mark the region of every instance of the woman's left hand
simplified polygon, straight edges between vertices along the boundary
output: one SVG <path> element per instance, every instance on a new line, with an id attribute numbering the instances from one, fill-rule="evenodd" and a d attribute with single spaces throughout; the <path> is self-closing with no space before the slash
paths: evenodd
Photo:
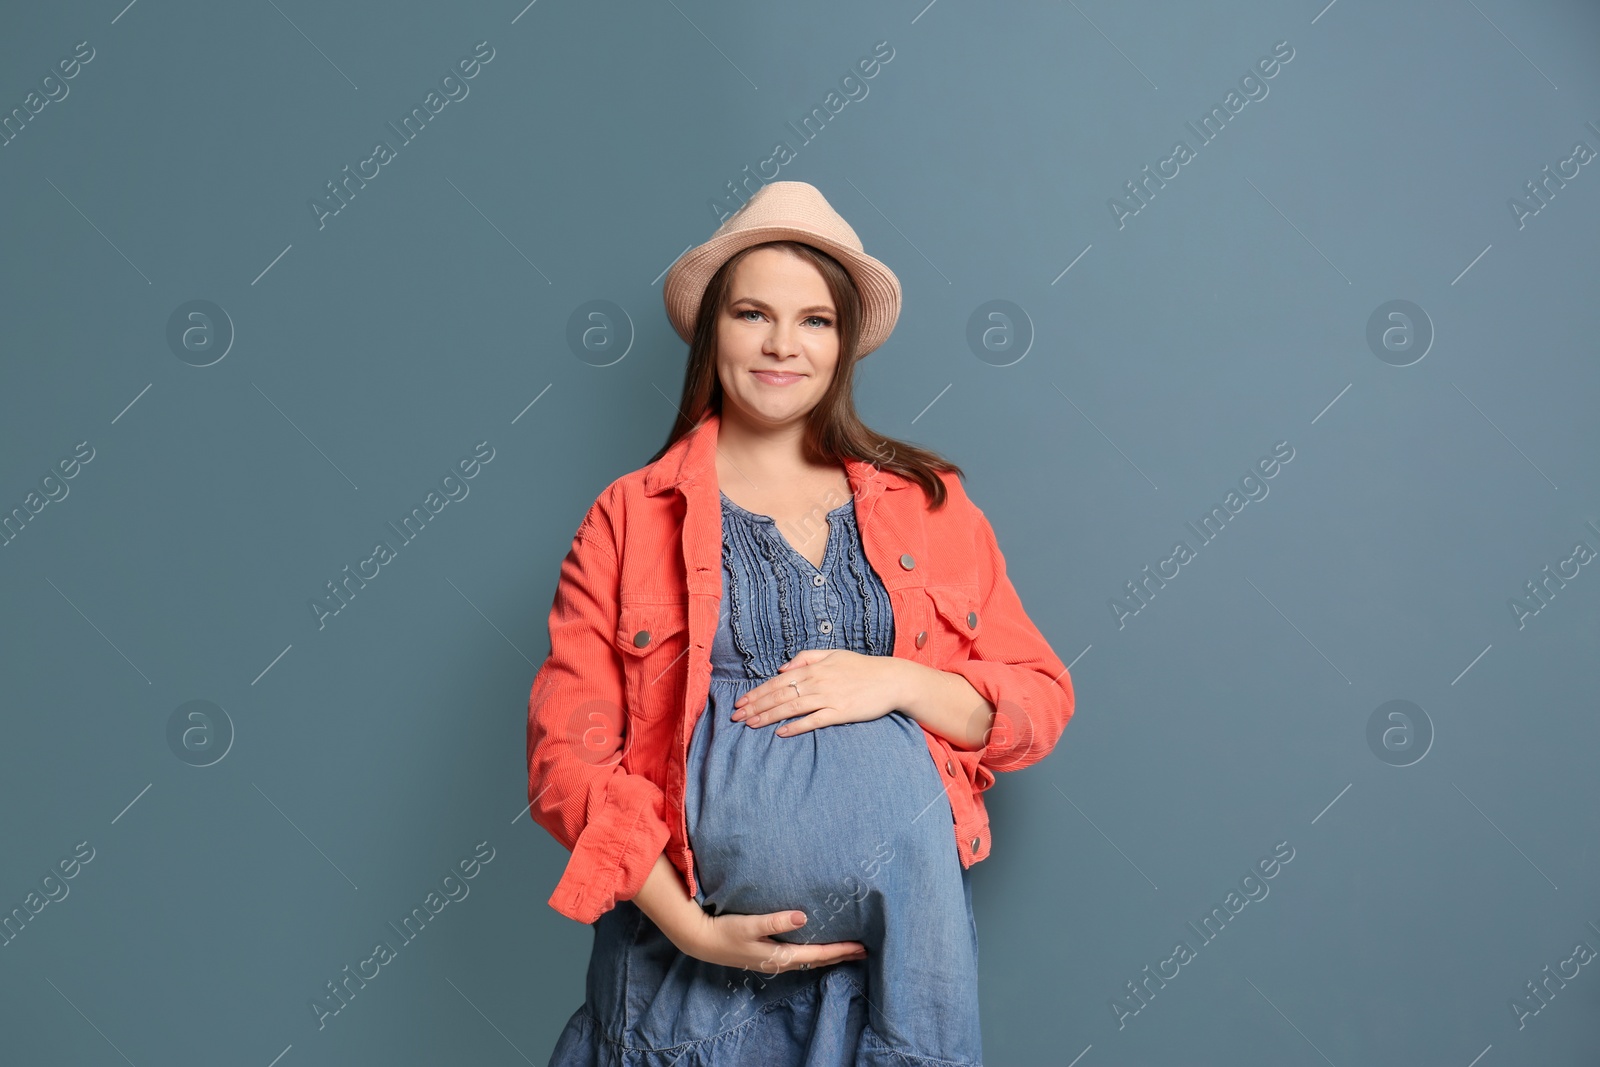
<path id="1" fill-rule="evenodd" d="M 844 649 L 805 649 L 779 668 L 781 673 L 749 691 L 735 702 L 734 719 L 754 728 L 787 719 L 775 732 L 788 737 L 824 726 L 874 720 L 904 705 L 908 668 L 918 666 L 907 660 L 890 656 L 867 655 Z"/>

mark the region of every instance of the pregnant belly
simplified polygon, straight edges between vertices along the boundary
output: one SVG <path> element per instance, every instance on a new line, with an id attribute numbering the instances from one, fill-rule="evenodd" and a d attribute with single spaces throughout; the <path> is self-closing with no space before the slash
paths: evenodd
<path id="1" fill-rule="evenodd" d="M 776 736 L 774 723 L 756 729 L 717 719 L 728 714 L 712 706 L 697 724 L 691 755 L 690 838 L 701 899 L 715 913 L 759 914 L 793 908 L 806 912 L 807 925 L 775 938 L 799 944 L 855 940 L 871 946 L 883 943 L 886 905 L 915 907 L 917 890 L 939 877 L 959 878 L 950 806 L 920 726 L 899 711 L 868 722 L 828 726 L 790 737 Z"/>

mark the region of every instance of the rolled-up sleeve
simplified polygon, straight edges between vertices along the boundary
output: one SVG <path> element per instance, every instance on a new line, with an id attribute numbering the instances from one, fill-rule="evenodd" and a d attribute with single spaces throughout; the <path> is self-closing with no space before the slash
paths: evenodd
<path id="1" fill-rule="evenodd" d="M 550 652 L 534 677 L 529 699 L 527 732 L 528 792 L 531 817 L 572 854 L 548 904 L 576 922 L 593 923 L 619 901 L 634 898 L 670 839 L 664 793 L 651 779 L 621 767 L 627 736 L 621 658 L 613 643 L 618 617 L 618 565 L 611 532 L 597 501 L 579 528 L 563 562 L 549 622 Z"/>
<path id="2" fill-rule="evenodd" d="M 984 746 L 959 755 L 995 772 L 1017 771 L 1040 761 L 1052 752 L 1074 711 L 1074 690 L 1066 667 L 1028 615 L 1007 573 L 996 535 L 986 516 L 970 501 L 954 478 L 955 505 L 968 507 L 973 515 L 973 552 L 978 574 L 981 623 L 968 660 L 946 665 L 943 669 L 963 676 L 996 711 Z"/>

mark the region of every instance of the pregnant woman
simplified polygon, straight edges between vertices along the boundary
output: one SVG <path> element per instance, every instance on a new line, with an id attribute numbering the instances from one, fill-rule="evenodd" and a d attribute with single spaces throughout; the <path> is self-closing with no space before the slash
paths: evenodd
<path id="1" fill-rule="evenodd" d="M 1023 610 L 988 522 L 963 492 L 956 467 L 931 452 L 873 433 L 854 414 L 853 365 L 885 340 L 899 315 L 899 283 L 810 184 L 772 182 L 667 273 L 664 291 L 669 317 L 691 348 L 677 424 L 653 463 L 613 483 L 588 512 L 566 559 L 550 620 L 551 652 L 534 681 L 527 722 L 531 815 L 573 853 L 550 905 L 595 929 L 584 1003 L 567 1022 L 551 1067 L 928 1064 L 981 1067 L 976 935 L 968 869 L 990 851 L 982 789 L 1051 752 L 1074 708 L 1068 672 Z"/>

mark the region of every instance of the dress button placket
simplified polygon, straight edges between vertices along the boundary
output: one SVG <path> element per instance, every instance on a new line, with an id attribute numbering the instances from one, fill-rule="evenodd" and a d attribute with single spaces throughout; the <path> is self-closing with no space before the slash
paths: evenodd
<path id="1" fill-rule="evenodd" d="M 833 622 L 828 618 L 829 608 L 829 595 L 826 586 L 828 579 L 827 573 L 819 569 L 818 573 L 813 575 L 814 599 L 818 622 L 817 629 L 820 634 L 828 635 L 833 632 Z M 831 562 L 833 543 L 838 534 L 838 522 L 830 523 L 825 546 L 822 567 L 827 568 Z"/>

